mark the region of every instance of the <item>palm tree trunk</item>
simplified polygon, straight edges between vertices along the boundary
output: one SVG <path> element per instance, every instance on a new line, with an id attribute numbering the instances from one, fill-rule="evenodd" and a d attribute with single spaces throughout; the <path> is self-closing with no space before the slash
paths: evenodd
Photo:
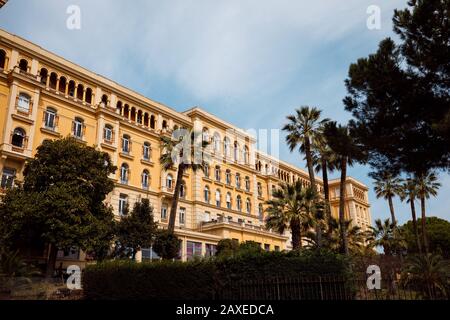
<path id="1" fill-rule="evenodd" d="M 184 168 L 183 164 L 180 163 L 178 167 L 177 175 L 174 193 L 171 207 L 169 219 L 168 230 L 171 233 L 173 233 L 175 228 L 176 215 L 177 211 L 179 196 L 183 176 L 184 172 Z"/>
<path id="2" fill-rule="evenodd" d="M 290 225 L 292 236 L 292 242 L 293 250 L 300 249 L 302 248 L 301 237 L 301 225 L 299 221 L 295 219 L 292 219 L 290 223 Z"/>
<path id="3" fill-rule="evenodd" d="M 429 250 L 428 245 L 426 230 L 426 222 L 425 203 L 425 197 L 423 196 L 421 196 L 421 217 L 422 235 L 422 239 L 425 252 L 425 254 L 428 254 Z"/>
<path id="4" fill-rule="evenodd" d="M 397 221 L 396 220 L 392 198 L 390 195 L 388 198 L 388 201 L 390 210 L 392 223 L 396 224 Z"/>
<path id="5" fill-rule="evenodd" d="M 305 141 L 305 152 L 308 170 L 311 186 L 311 187 L 315 192 L 317 191 L 316 186 L 314 173 L 312 157 L 311 151 L 311 147 L 309 138 L 306 138 Z"/>
<path id="6" fill-rule="evenodd" d="M 421 243 L 419 237 L 417 222 L 415 207 L 414 202 L 414 197 L 410 196 L 410 203 L 412 218 L 413 227 L 415 235 L 416 242 L 419 252 L 420 255 L 422 255 L 422 250 Z"/>
<path id="7" fill-rule="evenodd" d="M 339 221 L 341 229 L 342 253 L 348 255 L 348 241 L 346 233 L 345 220 L 345 185 L 346 181 L 347 161 L 347 157 L 343 156 L 341 160 L 341 178 L 340 182 L 339 217 Z"/>
<path id="8" fill-rule="evenodd" d="M 326 211 L 326 218 L 328 227 L 327 231 L 327 235 L 328 239 L 331 235 L 332 231 L 332 229 L 329 222 L 331 221 L 331 210 L 329 194 L 329 186 L 328 179 L 327 166 L 327 162 L 323 157 L 321 161 L 322 171 L 322 175 L 324 190 L 325 201 Z"/>

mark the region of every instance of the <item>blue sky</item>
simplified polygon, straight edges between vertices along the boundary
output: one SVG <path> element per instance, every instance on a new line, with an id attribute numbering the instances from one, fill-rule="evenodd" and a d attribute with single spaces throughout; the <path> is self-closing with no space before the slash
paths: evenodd
<path id="1" fill-rule="evenodd" d="M 404 8 L 407 0 L 348 0 L 344 1 L 226 0 L 209 1 L 193 0 L 168 1 L 76 0 L 11 0 L 0 11 L 0 28 L 25 38 L 67 59 L 107 77 L 140 93 L 180 111 L 198 106 L 244 129 L 280 128 L 288 114 L 301 105 L 309 105 L 321 108 L 324 116 L 344 123 L 351 117 L 343 108 L 342 100 L 346 93 L 344 83 L 350 63 L 375 51 L 380 40 L 388 36 L 394 37 L 391 20 L 394 8 Z M 450 212 L 450 176 L 441 172 L 440 177 L 442 187 L 438 196 L 428 202 L 428 214 L 448 219 Z M 372 190 L 372 181 L 367 175 L 369 168 L 360 166 L 349 169 L 349 174 L 370 186 L 372 219 L 389 217 L 388 204 L 382 199 L 377 200 Z M 68 5 L 78 5 L 81 10 L 81 30 L 69 30 L 66 26 Z M 381 10 L 381 30 L 369 30 L 366 25 L 367 9 L 371 5 L 377 5 Z M 304 168 L 305 164 L 300 154 L 292 153 L 281 143 L 280 158 Z M 396 199 L 395 206 L 397 217 L 402 223 L 410 218 L 409 207 Z"/>

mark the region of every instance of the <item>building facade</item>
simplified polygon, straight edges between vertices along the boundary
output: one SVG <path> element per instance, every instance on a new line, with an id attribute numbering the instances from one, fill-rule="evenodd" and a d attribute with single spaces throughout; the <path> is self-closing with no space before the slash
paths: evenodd
<path id="1" fill-rule="evenodd" d="M 255 149 L 255 138 L 238 128 L 197 107 L 181 112 L 176 111 L 66 60 L 40 47 L 21 38 L 0 30 L 0 155 L 1 189 L 12 185 L 14 179 L 21 180 L 25 160 L 32 157 L 43 140 L 71 136 L 77 138 L 80 143 L 95 146 L 99 151 L 107 152 L 118 169 L 110 178 L 114 180 L 116 187 L 106 200 L 113 206 L 115 213 L 119 219 L 126 205 L 132 207 L 133 203 L 141 198 L 149 198 L 154 210 L 155 219 L 163 226 L 167 225 L 170 205 L 176 178 L 176 170 L 163 171 L 158 161 L 161 153 L 160 140 L 161 135 L 170 135 L 174 129 L 185 128 L 201 130 L 204 138 L 211 142 L 208 148 L 211 160 L 206 171 L 188 172 L 184 175 L 176 223 L 176 233 L 182 241 L 181 259 L 185 260 L 197 255 L 212 255 L 219 240 L 227 237 L 241 241 L 252 240 L 258 242 L 266 250 L 280 250 L 291 249 L 290 235 L 273 232 L 264 228 L 264 204 L 271 196 L 271 190 L 281 182 L 292 182 L 300 179 L 305 186 L 310 182 L 305 171 Z M 345 204 L 346 216 L 364 229 L 368 227 L 371 220 L 367 186 L 349 177 L 346 185 Z M 339 193 L 339 181 L 330 181 L 330 192 L 333 215 L 337 217 Z M 70 255 L 60 257 L 62 261 L 84 260 L 75 249 Z M 154 257 L 152 250 L 144 248 L 137 259 Z M 322 181 L 317 178 L 320 191 Z"/>

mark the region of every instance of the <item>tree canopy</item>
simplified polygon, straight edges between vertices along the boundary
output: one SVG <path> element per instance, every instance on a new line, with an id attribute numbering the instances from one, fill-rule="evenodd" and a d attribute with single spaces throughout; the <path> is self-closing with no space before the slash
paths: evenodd
<path id="1" fill-rule="evenodd" d="M 354 124 L 356 137 L 369 153 L 371 165 L 379 168 L 386 167 L 393 171 L 401 171 L 421 173 L 431 168 L 450 169 L 450 41 L 449 14 L 450 0 L 411 0 L 405 10 L 395 10 L 393 19 L 394 31 L 400 38 L 398 45 L 390 37 L 380 42 L 377 52 L 352 64 L 349 69 L 348 79 L 345 81 L 348 93 L 344 100 L 346 110 L 350 111 L 355 119 Z"/>

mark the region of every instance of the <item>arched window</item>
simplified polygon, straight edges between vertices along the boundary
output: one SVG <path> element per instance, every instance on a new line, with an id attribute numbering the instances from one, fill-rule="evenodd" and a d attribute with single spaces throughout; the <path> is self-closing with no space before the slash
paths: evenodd
<path id="1" fill-rule="evenodd" d="M 126 184 L 128 183 L 129 173 L 129 168 L 128 164 L 124 163 L 121 165 L 120 176 L 120 181 L 122 184 Z"/>
<path id="2" fill-rule="evenodd" d="M 249 150 L 247 146 L 244 146 L 243 151 L 244 164 L 245 163 L 247 166 L 249 163 Z"/>
<path id="3" fill-rule="evenodd" d="M 220 207 L 221 205 L 221 193 L 219 189 L 216 190 L 215 198 L 215 202 L 217 207 Z"/>
<path id="4" fill-rule="evenodd" d="M 127 154 L 130 153 L 131 147 L 131 140 L 129 135 L 125 134 L 122 137 L 122 152 Z"/>
<path id="5" fill-rule="evenodd" d="M 25 140 L 26 134 L 24 129 L 20 128 L 15 128 L 12 135 L 11 143 L 13 146 L 21 148 L 25 148 Z"/>
<path id="6" fill-rule="evenodd" d="M 261 182 L 258 182 L 257 185 L 257 192 L 259 197 L 262 197 L 262 186 Z"/>
<path id="7" fill-rule="evenodd" d="M 82 101 L 83 100 L 84 86 L 81 84 L 79 84 L 77 88 L 77 97 L 76 97 L 77 99 Z"/>
<path id="8" fill-rule="evenodd" d="M 108 106 L 108 97 L 105 93 L 104 95 L 102 95 L 101 101 L 104 105 L 105 107 Z"/>
<path id="9" fill-rule="evenodd" d="M 155 117 L 156 116 L 152 115 L 150 117 L 150 127 L 151 129 L 155 129 L 156 124 Z"/>
<path id="10" fill-rule="evenodd" d="M 68 90 L 68 94 L 70 97 L 74 97 L 75 93 L 75 82 L 72 80 L 69 81 Z"/>
<path id="11" fill-rule="evenodd" d="M 48 74 L 48 70 L 44 68 L 42 68 L 39 73 L 40 77 L 40 80 L 41 84 L 42 84 L 46 85 L 47 83 Z"/>
<path id="12" fill-rule="evenodd" d="M 220 148 L 221 138 L 219 134 L 220 133 L 215 132 L 213 138 L 213 149 L 216 154 L 220 152 Z"/>
<path id="13" fill-rule="evenodd" d="M 226 195 L 226 203 L 227 209 L 230 209 L 231 211 L 232 207 L 232 200 L 231 193 L 228 192 Z"/>
<path id="14" fill-rule="evenodd" d="M 60 77 L 58 91 L 62 93 L 65 93 L 67 82 L 66 78 L 64 77 Z"/>
<path id="15" fill-rule="evenodd" d="M 29 95 L 24 93 L 20 93 L 18 97 L 17 106 L 18 110 L 25 113 L 29 113 L 30 111 L 31 99 Z"/>
<path id="16" fill-rule="evenodd" d="M 216 166 L 215 169 L 215 180 L 219 182 L 220 182 L 221 178 L 221 173 L 220 166 Z"/>
<path id="17" fill-rule="evenodd" d="M 92 89 L 88 87 L 86 90 L 85 98 L 85 102 L 89 104 L 93 103 L 92 102 Z"/>
<path id="18" fill-rule="evenodd" d="M 136 122 L 136 108 L 134 107 L 131 108 L 130 120 L 134 122 L 135 120 Z"/>
<path id="19" fill-rule="evenodd" d="M 138 124 L 142 124 L 143 122 L 143 114 L 141 110 L 138 110 L 137 115 L 137 122 Z"/>
<path id="20" fill-rule="evenodd" d="M 241 187 L 241 182 L 240 175 L 241 174 L 237 173 L 236 172 L 235 179 L 236 188 L 240 189 Z"/>
<path id="21" fill-rule="evenodd" d="M 171 190 L 173 187 L 173 178 L 171 174 L 168 174 L 166 178 L 166 185 L 167 189 Z"/>
<path id="22" fill-rule="evenodd" d="M 127 104 L 125 104 L 123 112 L 123 116 L 128 119 L 129 117 L 130 110 L 129 109 L 129 105 Z"/>
<path id="23" fill-rule="evenodd" d="M 162 129 L 168 129 L 168 125 L 166 120 L 163 120 L 162 125 Z"/>
<path id="24" fill-rule="evenodd" d="M 149 127 L 149 115 L 146 111 L 144 114 L 144 119 L 143 124 L 145 127 Z"/>
<path id="25" fill-rule="evenodd" d="M 209 132 L 208 128 L 204 127 L 206 128 L 203 128 L 202 135 L 202 141 L 205 142 L 209 142 L 210 138 L 209 137 Z"/>
<path id="26" fill-rule="evenodd" d="M 49 83 L 49 87 L 54 90 L 56 90 L 57 82 L 58 77 L 56 73 L 52 72 L 50 75 Z"/>
<path id="27" fill-rule="evenodd" d="M 149 187 L 149 171 L 145 169 L 144 171 L 143 169 L 142 178 L 142 188 L 144 189 L 148 189 Z"/>
<path id="28" fill-rule="evenodd" d="M 44 115 L 44 122 L 45 128 L 52 130 L 54 130 L 57 124 L 57 113 L 55 109 L 49 107 L 45 110 Z"/>
<path id="29" fill-rule="evenodd" d="M 227 169 L 226 172 L 226 184 L 230 186 L 232 182 L 232 175 L 230 169 Z"/>
<path id="30" fill-rule="evenodd" d="M 204 201 L 207 203 L 211 202 L 210 201 L 210 190 L 208 186 L 205 186 L 204 191 Z"/>
<path id="31" fill-rule="evenodd" d="M 245 189 L 248 193 L 250 191 L 251 187 L 250 183 L 250 179 L 247 175 L 245 178 Z"/>
<path id="32" fill-rule="evenodd" d="M 143 159 L 149 161 L 150 161 L 151 157 L 151 146 L 149 142 L 144 142 L 143 147 Z"/>
<path id="33" fill-rule="evenodd" d="M 238 211 L 242 211 L 242 200 L 240 195 L 237 196 L 236 204 L 236 208 Z"/>
<path id="34" fill-rule="evenodd" d="M 235 162 L 239 161 L 239 145 L 237 141 L 235 141 L 234 144 L 234 161 L 237 161 Z"/>
<path id="35" fill-rule="evenodd" d="M 19 63 L 19 68 L 21 72 L 28 72 L 28 61 L 25 59 L 21 59 Z"/>
<path id="36" fill-rule="evenodd" d="M 72 125 L 72 133 L 75 138 L 82 139 L 83 137 L 85 125 L 84 124 L 84 120 L 78 117 L 76 117 Z"/>
<path id="37" fill-rule="evenodd" d="M 225 137 L 224 140 L 224 155 L 225 157 L 229 157 L 230 153 L 230 145 L 231 143 L 228 137 Z"/>
<path id="38" fill-rule="evenodd" d="M 205 163 L 203 167 L 204 175 L 207 178 L 209 178 L 210 173 L 209 164 L 207 163 Z"/>
<path id="39" fill-rule="evenodd" d="M 112 143 L 114 140 L 114 133 L 112 125 L 106 124 L 104 128 L 104 138 L 105 142 L 110 143 Z"/>
<path id="40" fill-rule="evenodd" d="M 259 220 L 262 221 L 263 221 L 263 204 L 261 203 L 259 203 L 258 208 L 258 212 Z"/>
<path id="41" fill-rule="evenodd" d="M 119 114 L 122 114 L 122 105 L 123 105 L 121 101 L 118 101 L 116 105 L 116 109 Z"/>
<path id="42" fill-rule="evenodd" d="M 250 198 L 247 198 L 246 201 L 246 211 L 249 215 L 251 212 L 251 202 Z"/>
<path id="43" fill-rule="evenodd" d="M 185 181 L 182 181 L 181 185 L 180 186 L 180 190 L 179 197 L 181 198 L 185 198 L 186 196 L 186 185 Z"/>
<path id="44" fill-rule="evenodd" d="M 4 50 L 0 50 L 0 69 L 4 69 L 6 66 L 5 67 L 6 61 L 6 52 Z"/>

